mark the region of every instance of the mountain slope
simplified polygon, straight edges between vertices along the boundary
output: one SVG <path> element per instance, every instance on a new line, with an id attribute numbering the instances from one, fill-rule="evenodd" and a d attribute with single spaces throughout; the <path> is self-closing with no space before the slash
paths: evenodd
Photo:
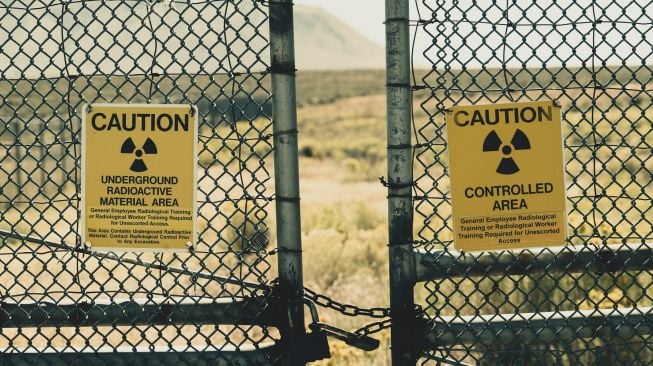
<path id="1" fill-rule="evenodd" d="M 297 65 L 298 69 L 322 70 L 339 69 L 362 69 L 383 68 L 385 61 L 383 48 L 364 37 L 348 25 L 344 23 L 334 16 L 318 7 L 295 6 L 295 48 Z"/>

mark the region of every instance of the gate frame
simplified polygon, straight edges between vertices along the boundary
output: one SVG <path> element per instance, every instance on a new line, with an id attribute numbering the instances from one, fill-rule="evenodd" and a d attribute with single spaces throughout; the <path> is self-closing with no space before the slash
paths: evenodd
<path id="1" fill-rule="evenodd" d="M 413 172 L 413 152 L 411 127 L 412 117 L 412 88 L 410 82 L 411 63 L 410 59 L 409 0 L 386 0 L 385 5 L 386 56 L 387 122 L 388 213 L 389 253 L 390 310 L 392 318 L 391 333 L 392 365 L 414 365 L 417 361 L 417 356 L 413 353 L 417 324 L 414 309 L 415 261 L 412 248 L 413 242 L 413 206 L 412 202 Z"/>
<path id="2" fill-rule="evenodd" d="M 628 271 L 649 271 L 653 269 L 653 248 L 648 246 L 623 250 L 601 247 L 591 251 L 584 247 L 577 251 L 565 246 L 552 251 L 534 251 L 527 249 L 516 252 L 492 252 L 468 253 L 464 256 L 444 250 L 427 252 L 413 249 L 413 176 L 412 111 L 413 105 L 411 75 L 410 11 L 409 0 L 385 0 L 387 120 L 388 215 L 391 328 L 391 359 L 394 366 L 416 365 L 423 352 L 435 349 L 440 345 L 445 345 L 477 341 L 481 330 L 486 341 L 504 337 L 533 339 L 544 336 L 567 340 L 600 336 L 604 334 L 617 334 L 622 338 L 653 333 L 653 307 L 640 307 L 635 311 L 626 312 L 613 309 L 602 311 L 579 311 L 522 313 L 522 319 L 498 320 L 494 317 L 483 318 L 479 321 L 461 324 L 450 324 L 443 319 L 430 330 L 426 319 L 415 305 L 414 288 L 418 283 L 460 276 L 478 277 L 490 274 L 528 275 L 556 269 L 571 273 L 591 271 L 595 273 L 612 273 Z M 457 364 L 454 360 L 440 359 L 446 363 Z M 518 267 L 510 265 L 517 262 L 523 264 Z"/>
<path id="3" fill-rule="evenodd" d="M 279 285 L 278 294 L 286 307 L 289 324 L 279 325 L 282 338 L 291 339 L 301 337 L 306 333 L 303 306 L 294 306 L 304 297 L 303 280 L 299 178 L 297 114 L 296 105 L 296 70 L 295 66 L 293 4 L 292 0 L 269 1 L 270 56 L 271 65 L 269 70 L 272 75 L 274 158 L 275 191 Z M 294 359 L 295 355 L 287 350 L 283 361 L 284 365 L 305 365 L 302 360 Z"/>
<path id="4" fill-rule="evenodd" d="M 45 302 L 23 303 L 0 301 L 0 328 L 77 327 L 112 325 L 156 325 L 185 324 L 248 325 L 271 326 L 279 329 L 281 337 L 275 344 L 263 345 L 216 347 L 206 351 L 176 351 L 172 346 L 161 349 L 123 347 L 115 348 L 107 347 L 81 352 L 68 352 L 49 347 L 44 353 L 28 349 L 3 353 L 1 358 L 13 365 L 24 365 L 41 362 L 51 363 L 63 361 L 76 365 L 123 362 L 131 363 L 176 361 L 185 363 L 208 362 L 218 365 L 247 364 L 271 365 L 280 362 L 284 365 L 306 365 L 302 360 L 296 359 L 287 346 L 288 341 L 305 334 L 304 313 L 303 306 L 295 306 L 304 297 L 303 284 L 301 232 L 300 219 L 295 68 L 293 10 L 292 0 L 263 1 L 268 7 L 269 44 L 270 66 L 265 72 L 271 74 L 273 113 L 272 120 L 274 147 L 273 152 L 275 183 L 278 268 L 278 286 L 272 288 L 272 296 L 267 298 L 270 303 L 262 303 L 256 298 L 237 298 L 220 303 L 198 303 L 193 301 L 150 304 L 150 300 L 135 299 L 118 303 L 74 302 L 67 304 Z M 64 244 L 28 237 L 11 232 L 0 231 L 2 236 L 108 260 L 142 264 L 140 260 L 124 259 L 111 253 L 96 253 L 85 247 L 72 248 Z M 218 276 L 151 264 L 152 268 L 230 283 L 257 287 L 265 284 L 246 283 Z"/>

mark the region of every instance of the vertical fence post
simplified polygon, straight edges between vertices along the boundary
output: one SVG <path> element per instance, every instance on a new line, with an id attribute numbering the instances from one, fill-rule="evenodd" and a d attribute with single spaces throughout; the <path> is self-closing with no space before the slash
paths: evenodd
<path id="1" fill-rule="evenodd" d="M 302 255 L 300 221 L 297 127 L 294 45 L 293 32 L 293 0 L 276 0 L 269 2 L 269 14 L 271 65 L 270 70 L 272 74 L 274 148 L 274 160 L 276 199 L 276 210 L 279 276 L 279 291 L 282 299 L 293 300 L 300 298 L 303 294 Z M 282 337 L 296 336 L 305 333 L 303 306 L 290 307 L 290 315 L 293 325 L 292 329 L 281 329 Z M 304 361 L 292 359 L 294 355 L 285 354 L 284 365 L 302 365 Z"/>
<path id="2" fill-rule="evenodd" d="M 412 335 L 415 331 L 412 327 L 414 323 L 414 303 L 413 290 L 415 282 L 415 267 L 412 249 L 412 229 L 413 223 L 412 190 L 413 169 L 412 163 L 411 125 L 412 92 L 410 82 L 409 0 L 386 0 L 386 19 L 385 23 L 386 35 L 387 129 L 389 250 L 390 280 L 390 304 L 393 321 L 391 331 L 392 364 L 396 366 L 401 365 L 416 365 L 416 357 L 413 351 L 415 346 Z"/>

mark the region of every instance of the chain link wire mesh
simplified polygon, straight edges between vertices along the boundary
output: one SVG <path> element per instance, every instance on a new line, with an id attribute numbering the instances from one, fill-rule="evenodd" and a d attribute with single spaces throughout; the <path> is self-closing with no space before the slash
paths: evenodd
<path id="1" fill-rule="evenodd" d="M 0 347 L 6 355 L 33 352 L 96 352 L 172 350 L 176 352 L 222 351 L 260 349 L 279 339 L 276 329 L 260 325 L 270 294 L 264 288 L 276 271 L 271 262 L 270 208 L 273 203 L 271 176 L 272 129 L 267 4 L 260 1 L 50 1 L 1 0 L 0 5 L 0 261 Z M 198 242 L 193 253 L 94 253 L 83 246 L 78 232 L 80 192 L 80 116 L 86 103 L 165 103 L 197 105 L 199 111 Z M 227 324 L 215 323 L 214 306 L 223 306 Z M 255 313 L 245 320 L 241 309 L 252 307 Z M 85 306 L 79 314 L 67 305 Z"/>
<path id="2" fill-rule="evenodd" d="M 653 35 L 653 4 L 638 0 L 550 1 L 514 0 L 481 2 L 464 0 L 416 0 L 415 46 L 427 39 L 421 53 L 432 66 L 414 81 L 425 88 L 415 93 L 415 134 L 415 222 L 416 250 L 444 260 L 435 265 L 441 276 L 416 291 L 417 302 L 423 305 L 432 337 L 430 351 L 423 353 L 422 363 L 546 365 L 652 364 L 653 360 L 650 321 L 653 296 L 650 247 L 653 242 L 653 142 L 651 98 Z M 562 107 L 569 239 L 562 251 L 551 248 L 476 255 L 457 252 L 453 250 L 445 110 L 451 106 L 555 99 Z"/>

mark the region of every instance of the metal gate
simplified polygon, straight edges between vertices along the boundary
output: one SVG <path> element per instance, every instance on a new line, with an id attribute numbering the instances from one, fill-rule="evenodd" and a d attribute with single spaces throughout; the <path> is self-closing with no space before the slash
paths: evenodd
<path id="1" fill-rule="evenodd" d="M 384 319 L 350 334 L 321 325 L 349 343 L 369 350 L 378 345 L 365 337 L 391 324 L 393 364 L 437 363 L 456 364 L 650 364 L 653 360 L 651 309 L 652 170 L 651 77 L 653 6 L 642 2 L 509 0 L 488 2 L 427 0 L 415 3 L 416 17 L 409 17 L 409 0 L 386 0 L 388 119 L 388 182 L 391 309 L 360 309 L 302 289 L 292 17 L 290 1 L 36 1 L 6 0 L 0 3 L 0 238 L 0 346 L 4 363 L 137 363 L 300 364 L 319 356 L 298 354 L 319 344 L 306 339 L 302 304 L 305 300 L 346 313 Z M 189 253 L 98 253 L 83 245 L 77 229 L 80 217 L 80 114 L 84 103 L 193 103 L 200 112 L 199 243 Z M 445 113 L 453 105 L 540 99 L 557 100 L 563 111 L 569 235 L 566 247 L 466 254 L 453 250 Z M 429 38 L 422 52 L 432 67 L 425 72 L 411 66 L 411 33 Z M 276 240 L 270 236 L 270 223 L 276 222 Z"/>
<path id="2" fill-rule="evenodd" d="M 289 361 L 279 340 L 290 332 L 288 314 L 299 333 L 304 333 L 302 308 L 291 304 L 302 296 L 294 96 L 294 61 L 292 37 L 292 4 L 288 1 L 35 1 L 7 0 L 0 2 L 0 253 L 0 364 L 107 364 L 153 362 L 173 364 L 204 362 L 215 364 L 266 364 Z M 88 103 L 167 103 L 196 105 L 199 111 L 198 242 L 188 253 L 129 253 L 95 252 L 82 243 L 77 228 L 80 217 L 80 119 L 82 106 Z M 277 221 L 276 246 L 269 227 Z M 276 190 L 271 187 L 273 154 Z M 278 274 L 278 285 L 271 284 Z"/>
<path id="3" fill-rule="evenodd" d="M 393 363 L 402 364 L 606 365 L 610 364 L 647 365 L 653 362 L 652 326 L 653 212 L 653 137 L 651 99 L 653 36 L 653 4 L 641 1 L 536 1 L 530 0 L 470 1 L 416 0 L 413 15 L 409 16 L 409 0 L 388 0 L 386 21 L 388 54 L 388 124 L 389 198 Z M 466 253 L 453 250 L 447 136 L 444 117 L 451 106 L 554 99 L 562 107 L 569 237 L 562 248 Z M 431 64 L 425 73 L 410 66 L 412 48 L 414 63 L 423 56 Z M 411 46 L 408 34 L 414 34 L 417 42 Z"/>

